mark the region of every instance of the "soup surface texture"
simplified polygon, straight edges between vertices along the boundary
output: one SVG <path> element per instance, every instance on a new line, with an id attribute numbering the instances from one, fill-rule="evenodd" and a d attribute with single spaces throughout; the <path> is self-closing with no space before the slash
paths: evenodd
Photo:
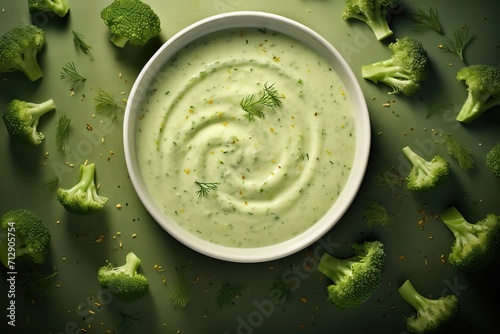
<path id="1" fill-rule="evenodd" d="M 140 172 L 149 191 L 166 214 L 177 224 L 204 240 L 225 246 L 246 248 L 267 246 L 287 240 L 299 235 L 323 217 L 333 205 L 347 182 L 354 157 L 355 145 L 355 132 L 352 105 L 339 77 L 327 61 L 306 45 L 284 34 L 266 30 L 247 28 L 221 31 L 210 34 L 186 46 L 166 63 L 154 80 L 138 115 L 137 138 L 137 150 Z"/>

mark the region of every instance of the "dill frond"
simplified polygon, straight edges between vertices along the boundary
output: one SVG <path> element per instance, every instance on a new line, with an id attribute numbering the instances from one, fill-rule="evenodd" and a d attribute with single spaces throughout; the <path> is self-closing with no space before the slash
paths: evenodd
<path id="1" fill-rule="evenodd" d="M 58 119 L 56 125 L 56 135 L 55 140 L 58 151 L 63 152 L 67 152 L 67 139 L 69 135 L 71 120 L 67 116 L 65 110 L 58 110 Z"/>
<path id="2" fill-rule="evenodd" d="M 440 135 L 447 150 L 450 155 L 456 159 L 460 167 L 467 172 L 474 168 L 474 161 L 471 154 L 471 150 L 464 147 L 453 135 L 449 134 L 442 134 Z"/>
<path id="3" fill-rule="evenodd" d="M 442 28 L 439 19 L 437 11 L 430 7 L 427 9 L 423 9 L 419 8 L 416 12 L 413 17 L 415 24 L 413 27 L 414 32 L 420 33 L 427 29 L 432 29 L 441 34 Z"/>
<path id="4" fill-rule="evenodd" d="M 105 91 L 100 88 L 94 98 L 95 106 L 95 110 L 99 113 L 103 115 L 110 116 L 114 119 L 117 119 L 117 113 L 123 111 L 124 109 L 114 97 L 112 94 Z"/>
<path id="5" fill-rule="evenodd" d="M 186 306 L 191 302 L 192 298 L 192 294 L 189 286 L 184 276 L 181 272 L 177 270 L 177 276 L 175 281 L 172 286 L 168 287 L 168 294 L 167 299 L 171 301 L 176 305 L 182 308 Z"/>
<path id="6" fill-rule="evenodd" d="M 470 35 L 470 32 L 468 26 L 463 26 L 465 27 L 458 28 L 449 39 L 447 37 L 439 47 L 441 49 L 448 52 L 454 53 L 459 56 L 460 60 L 464 60 L 463 52 L 467 45 L 471 42 L 472 38 Z"/>
<path id="7" fill-rule="evenodd" d="M 394 223 L 394 219 L 393 215 L 389 213 L 389 212 L 385 206 L 376 201 L 365 201 L 362 211 L 362 219 L 365 224 L 371 229 L 375 226 L 380 226 L 391 227 Z"/>
<path id="8" fill-rule="evenodd" d="M 219 183 L 215 182 L 205 182 L 195 181 L 195 183 L 201 188 L 196 193 L 199 197 L 203 197 L 208 195 L 211 190 L 216 190 L 218 187 Z"/>
<path id="9" fill-rule="evenodd" d="M 388 186 L 393 190 L 395 186 L 402 186 L 403 184 L 402 178 L 400 176 L 392 165 L 386 162 L 374 173 L 372 180 L 374 184 L 378 186 Z"/>
<path id="10" fill-rule="evenodd" d="M 93 57 L 91 53 L 91 46 L 87 44 L 84 40 L 84 35 L 80 33 L 73 30 L 72 31 L 73 37 L 73 41 L 76 48 L 86 55 L 90 56 L 91 60 Z"/>
<path id="11" fill-rule="evenodd" d="M 50 191 L 57 189 L 59 182 L 59 178 L 56 176 L 53 177 L 42 182 L 41 187 L 43 190 Z"/>
<path id="12" fill-rule="evenodd" d="M 273 110 L 281 105 L 280 97 L 277 90 L 274 88 L 274 84 L 269 86 L 265 82 L 263 92 L 260 98 L 255 101 L 255 94 L 250 94 L 246 96 L 241 100 L 240 104 L 243 109 L 246 113 L 244 117 L 250 121 L 256 120 L 254 117 L 265 118 L 265 114 L 262 108 L 267 107 Z"/>
<path id="13" fill-rule="evenodd" d="M 217 306 L 221 309 L 235 304 L 234 299 L 241 296 L 242 286 L 238 283 L 227 283 L 222 285 L 222 286 L 217 292 L 216 296 L 216 300 Z"/>
<path id="14" fill-rule="evenodd" d="M 24 289 L 25 294 L 29 298 L 33 298 L 38 297 L 42 299 L 49 295 L 50 290 L 54 284 L 58 272 L 57 270 L 47 274 L 36 271 L 25 271 L 20 273 L 18 277 L 19 283 Z"/>
<path id="15" fill-rule="evenodd" d="M 70 81 L 70 89 L 74 91 L 74 89 L 78 83 L 86 81 L 85 77 L 79 74 L 74 63 L 73 62 L 69 62 L 64 65 L 60 74 L 60 78 L 62 79 L 66 79 Z"/>

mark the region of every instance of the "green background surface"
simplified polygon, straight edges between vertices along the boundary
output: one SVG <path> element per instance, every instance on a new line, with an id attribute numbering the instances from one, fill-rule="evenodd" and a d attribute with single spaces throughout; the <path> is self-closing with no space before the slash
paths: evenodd
<path id="1" fill-rule="evenodd" d="M 467 63 L 500 66 L 500 25 L 497 0 L 425 1 L 402 0 L 402 7 L 391 15 L 392 37 L 380 43 L 362 22 L 341 20 L 342 0 L 219 0 L 147 1 L 161 17 L 162 34 L 144 47 L 127 46 L 121 50 L 110 43 L 108 30 L 100 18 L 100 10 L 111 1 L 70 1 L 70 14 L 63 19 L 47 14 L 29 15 L 26 1 L 0 1 L 0 34 L 20 24 L 33 22 L 46 31 L 47 44 L 37 57 L 45 75 L 41 80 L 30 82 L 19 71 L 0 75 L 0 109 L 14 98 L 37 102 L 53 98 L 58 109 L 63 109 L 72 120 L 69 141 L 70 153 L 57 152 L 54 141 L 57 112 L 45 115 L 38 128 L 47 136 L 41 146 L 34 148 L 21 146 L 10 139 L 2 123 L 0 127 L 0 212 L 22 208 L 33 210 L 46 221 L 52 234 L 50 258 L 43 266 L 24 265 L 25 269 L 58 270 L 57 284 L 46 299 L 26 299 L 20 286 L 16 289 L 16 328 L 7 325 L 7 275 L 3 268 L 0 283 L 1 304 L 0 333 L 79 333 L 81 328 L 91 333 L 406 333 L 404 318 L 414 311 L 399 295 L 398 288 L 408 277 L 422 294 L 435 297 L 453 293 L 459 297 L 461 308 L 457 317 L 442 333 L 462 332 L 493 333 L 498 327 L 497 277 L 493 271 L 499 262 L 474 274 L 461 273 L 445 262 L 454 236 L 436 215 L 451 205 L 457 206 L 471 223 L 481 219 L 488 213 L 500 214 L 499 180 L 487 171 L 484 155 L 500 140 L 498 106 L 471 124 L 460 124 L 454 119 L 467 94 L 464 84 L 455 79 L 456 72 Z M 230 263 L 210 258 L 190 250 L 164 232 L 147 213 L 136 194 L 127 175 L 122 143 L 123 114 L 113 123 L 95 112 L 93 98 L 100 88 L 120 99 L 126 99 L 136 77 L 145 63 L 168 38 L 195 21 L 218 13 L 238 10 L 258 10 L 282 15 L 309 26 L 330 41 L 345 58 L 358 78 L 368 104 L 372 125 L 372 147 L 367 173 L 358 195 L 340 222 L 319 241 L 306 249 L 280 260 L 254 264 Z M 328 281 L 316 269 L 317 260 L 324 249 L 338 256 L 349 256 L 352 243 L 368 238 L 378 239 L 386 245 L 387 258 L 382 285 L 369 300 L 357 309 L 339 311 L 325 299 Z M 386 44 L 403 36 L 414 37 L 422 42 L 431 60 L 433 72 L 420 91 L 413 97 L 387 95 L 388 87 L 362 80 L 360 66 L 391 56 Z M 441 153 L 452 166 L 452 178 L 433 192 L 416 194 L 399 187 L 382 187 L 374 184 L 373 175 L 387 162 L 405 177 L 409 166 L 400 150 L 406 144 L 428 157 Z M 78 169 L 67 166 L 87 161 L 96 163 L 100 193 L 110 199 L 103 212 L 84 216 L 69 215 L 55 199 L 55 193 L 41 189 L 40 183 L 56 175 L 65 188 L 77 181 Z M 142 259 L 140 271 L 150 279 L 150 293 L 138 302 L 126 304 L 112 298 L 98 284 L 96 272 L 107 260 L 119 264 L 130 250 Z M 450 133 L 471 150 L 475 163 L 473 171 L 464 172 L 440 143 L 436 134 Z M 396 218 L 392 228 L 377 226 L 371 229 L 363 222 L 361 210 L 365 202 L 375 200 L 385 205 Z M 467 24 L 474 39 L 465 50 L 465 62 L 437 47 L 445 38 Z M 430 5 L 437 9 L 443 28 L 443 35 L 430 30 L 418 34 L 413 31 L 412 12 Z M 168 299 L 169 287 L 175 283 L 177 270 L 181 271 L 189 283 L 193 298 L 186 308 L 175 307 Z M 220 309 L 216 303 L 216 293 L 225 283 L 239 283 L 244 289 L 231 306 Z M 282 306 L 271 302 L 270 293 L 276 276 L 294 282 L 290 298 Z M 62 67 L 71 60 L 88 80 L 70 94 L 68 81 L 59 78 Z M 73 44 L 71 30 L 81 32 L 92 47 L 93 59 L 77 51 Z M 448 110 L 428 116 L 429 109 L 439 98 L 452 104 Z M 121 314 L 136 314 L 140 319 L 124 325 Z M 163 272 L 156 271 L 154 265 L 162 266 Z"/>

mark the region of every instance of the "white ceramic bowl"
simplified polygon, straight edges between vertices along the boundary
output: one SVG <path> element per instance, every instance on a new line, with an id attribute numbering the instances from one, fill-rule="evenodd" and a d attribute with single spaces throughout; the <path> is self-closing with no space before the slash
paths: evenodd
<path id="1" fill-rule="evenodd" d="M 288 18 L 268 13 L 248 11 L 239 11 L 212 16 L 197 22 L 180 31 L 168 40 L 145 65 L 134 84 L 129 97 L 124 120 L 124 145 L 126 162 L 131 180 L 140 199 L 155 221 L 171 235 L 186 246 L 208 256 L 226 261 L 248 263 L 269 261 L 287 256 L 307 247 L 321 238 L 339 221 L 354 199 L 364 178 L 370 147 L 370 122 L 365 100 L 356 78 L 349 66 L 336 49 L 325 39 L 309 28 Z M 138 166 L 137 153 L 137 145 L 135 137 L 141 104 L 149 87 L 164 64 L 182 48 L 191 42 L 209 33 L 232 28 L 263 28 L 288 35 L 309 46 L 328 60 L 335 71 L 339 74 L 350 97 L 354 110 L 355 133 L 356 137 L 354 160 L 349 178 L 343 191 L 326 215 L 300 235 L 275 245 L 253 248 L 236 248 L 218 245 L 201 239 L 184 229 L 168 218 L 158 206 L 148 191 Z"/>

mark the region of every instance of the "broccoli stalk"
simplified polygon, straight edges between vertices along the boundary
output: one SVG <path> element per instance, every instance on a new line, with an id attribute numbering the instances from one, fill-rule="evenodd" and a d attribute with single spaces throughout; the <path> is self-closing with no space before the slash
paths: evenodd
<path id="1" fill-rule="evenodd" d="M 430 161 L 426 160 L 415 152 L 408 146 L 401 149 L 412 165 L 412 168 L 406 178 L 407 184 L 407 189 L 413 191 L 421 191 L 428 190 L 435 187 L 446 179 L 450 172 L 449 163 L 440 156 L 438 155 L 434 156 Z"/>
<path id="2" fill-rule="evenodd" d="M 388 47 L 393 53 L 389 59 L 382 60 L 368 65 L 362 66 L 362 77 L 376 83 L 381 82 L 389 86 L 394 90 L 388 94 L 397 94 L 401 92 L 408 96 L 412 95 L 420 89 L 422 83 L 429 75 L 430 67 L 427 52 L 423 47 L 421 43 L 414 39 L 407 37 L 394 41 Z"/>
<path id="3" fill-rule="evenodd" d="M 486 215 L 486 218 L 474 224 L 468 222 L 456 208 L 453 206 L 441 212 L 441 219 L 453 233 L 455 237 L 448 260 L 451 265 L 466 272 L 475 272 L 494 261 L 497 256 L 497 251 L 500 244 L 500 216 L 492 214 Z"/>
<path id="4" fill-rule="evenodd" d="M 4 113 L 2 116 L 7 130 L 10 135 L 16 138 L 21 142 L 27 144 L 37 146 L 41 143 L 44 138 L 44 134 L 38 131 L 38 124 L 41 117 L 48 112 L 55 109 L 55 102 L 51 99 L 48 100 L 41 103 L 35 103 L 14 99 L 8 104 Z"/>
<path id="5" fill-rule="evenodd" d="M 378 241 L 369 241 L 362 243 L 357 243 L 353 245 L 354 256 L 346 259 L 336 258 L 325 252 L 322 256 L 318 265 L 318 270 L 331 280 L 334 283 L 327 287 L 328 297 L 329 301 L 341 310 L 351 308 L 357 307 L 370 298 L 381 283 L 382 274 L 384 265 L 385 254 L 383 244 Z"/>
<path id="6" fill-rule="evenodd" d="M 95 163 L 85 165 L 80 165 L 80 175 L 79 182 L 70 189 L 59 188 L 57 191 L 57 199 L 68 212 L 82 215 L 87 214 L 101 210 L 108 199 L 107 197 L 101 196 L 97 193 L 97 188 L 94 181 L 95 175 Z"/>
<path id="7" fill-rule="evenodd" d="M 468 93 L 467 98 L 457 116 L 455 120 L 465 123 L 469 123 L 481 116 L 485 111 L 497 105 L 500 105 L 500 68 L 483 65 L 472 65 L 461 69 L 457 72 L 457 80 L 461 81 L 465 81 Z"/>
<path id="8" fill-rule="evenodd" d="M 33 14 L 37 12 L 53 12 L 60 17 L 64 17 L 68 13 L 69 9 L 69 4 L 67 0 L 28 0 L 28 6 L 30 14 Z"/>
<path id="9" fill-rule="evenodd" d="M 115 0 L 101 11 L 101 17 L 109 29 L 112 35 L 110 41 L 119 47 L 124 47 L 128 41 L 133 45 L 143 45 L 152 38 L 158 36 L 161 31 L 161 23 L 158 16 L 149 5 L 139 0 Z"/>
<path id="10" fill-rule="evenodd" d="M 435 299 L 430 299 L 423 296 L 418 292 L 416 290 L 408 278 L 399 288 L 399 292 L 406 302 L 412 306 L 417 312 L 415 316 L 406 317 L 407 330 L 413 333 L 425 333 L 437 330 L 440 327 L 451 320 L 458 313 L 459 305 L 458 298 L 452 294 Z"/>
<path id="11" fill-rule="evenodd" d="M 115 267 L 110 263 L 101 267 L 98 271 L 98 279 L 101 285 L 108 290 L 112 295 L 125 302 L 132 302 L 137 300 L 147 294 L 149 286 L 148 279 L 143 275 L 138 273 L 137 270 L 141 262 L 141 261 L 133 252 L 129 252 L 126 256 L 126 262 L 124 265 Z"/>
<path id="12" fill-rule="evenodd" d="M 20 209 L 7 212 L 0 219 L 0 229 L 6 236 L 0 243 L 0 260 L 7 268 L 10 261 L 19 258 L 28 258 L 34 263 L 44 263 L 49 250 L 51 236 L 50 231 L 47 225 L 38 215 L 31 211 L 26 209 Z M 15 236 L 14 246 L 12 246 L 10 235 Z M 14 255 L 13 259 L 8 257 Z"/>
<path id="13" fill-rule="evenodd" d="M 45 44 L 45 32 L 39 27 L 32 25 L 22 25 L 14 28 L 0 37 L 0 72 L 8 72 L 18 70 L 25 74 L 29 80 L 34 81 L 43 77 L 43 73 L 37 61 L 37 54 L 42 49 Z"/>
<path id="14" fill-rule="evenodd" d="M 342 17 L 345 20 L 353 18 L 365 22 L 372 30 L 375 34 L 377 39 L 381 40 L 392 35 L 393 31 L 389 27 L 387 17 L 388 12 L 398 4 L 398 0 L 346 0 L 343 8 Z"/>

